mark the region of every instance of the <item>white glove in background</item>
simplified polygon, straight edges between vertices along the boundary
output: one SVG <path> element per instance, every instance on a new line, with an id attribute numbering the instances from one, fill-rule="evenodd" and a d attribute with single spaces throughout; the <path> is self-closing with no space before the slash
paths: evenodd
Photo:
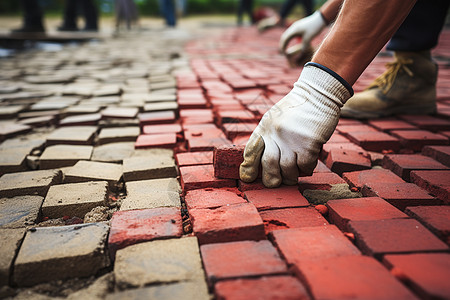
<path id="1" fill-rule="evenodd" d="M 293 37 L 300 36 L 302 37 L 302 48 L 306 49 L 310 47 L 311 40 L 315 37 L 325 28 L 327 24 L 319 11 L 316 11 L 315 13 L 309 16 L 295 22 L 283 33 L 280 39 L 279 46 L 280 52 L 284 53 L 285 49 L 289 42 Z"/>
<path id="2" fill-rule="evenodd" d="M 304 68 L 299 79 L 294 85 L 293 89 L 281 100 L 265 113 L 259 124 L 252 134 L 246 146 L 244 153 L 244 161 L 240 167 L 240 177 L 245 182 L 252 182 L 257 178 L 260 161 L 262 166 L 262 182 L 267 187 L 277 187 L 282 183 L 290 185 L 297 184 L 299 173 L 311 175 L 316 165 L 321 147 L 331 136 L 339 120 L 340 109 L 351 96 L 350 88 L 345 87 L 340 81 L 329 73 L 311 64 L 307 64 Z"/>

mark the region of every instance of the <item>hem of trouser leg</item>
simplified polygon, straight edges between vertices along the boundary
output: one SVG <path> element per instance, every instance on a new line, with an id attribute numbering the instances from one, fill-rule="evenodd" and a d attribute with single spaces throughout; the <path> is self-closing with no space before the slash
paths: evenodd
<path id="1" fill-rule="evenodd" d="M 355 95 L 354 94 L 353 88 L 351 86 L 348 82 L 335 72 L 332 70 L 318 63 L 313 62 L 309 62 L 305 64 L 305 67 L 310 66 L 316 67 L 326 72 L 332 76 L 340 82 L 348 91 L 350 95 L 351 96 Z"/>

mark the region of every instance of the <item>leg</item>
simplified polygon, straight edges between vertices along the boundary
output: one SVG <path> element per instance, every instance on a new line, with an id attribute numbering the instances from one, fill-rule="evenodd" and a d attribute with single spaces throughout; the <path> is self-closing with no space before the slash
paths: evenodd
<path id="1" fill-rule="evenodd" d="M 251 24 L 252 24 L 256 23 L 254 22 L 253 13 L 253 0 L 246 0 L 246 10 L 249 16 L 249 18 L 251 22 Z"/>
<path id="2" fill-rule="evenodd" d="M 40 31 L 40 32 L 44 31 L 43 20 L 43 15 L 39 3 L 35 0 L 22 0 L 22 4 L 24 12 L 23 15 L 23 27 L 21 31 Z"/>
<path id="3" fill-rule="evenodd" d="M 66 0 L 65 4 L 63 25 L 62 26 L 57 29 L 63 31 L 68 31 L 77 30 L 77 1 L 79 0 Z"/>
<path id="4" fill-rule="evenodd" d="M 163 13 L 165 17 L 166 21 L 166 24 L 171 27 L 173 27 L 176 25 L 175 8 L 174 1 L 172 0 L 163 0 Z"/>
<path id="5" fill-rule="evenodd" d="M 281 21 L 284 21 L 291 12 L 295 5 L 297 1 L 298 0 L 285 0 L 282 5 L 280 12 L 280 17 Z"/>
<path id="6" fill-rule="evenodd" d="M 237 19 L 237 23 L 238 25 L 242 25 L 243 19 L 243 14 L 244 10 L 245 0 L 240 0 L 238 4 Z"/>
<path id="7" fill-rule="evenodd" d="M 313 4 L 313 0 L 302 0 L 302 4 L 305 12 L 305 16 L 308 16 L 312 14 L 314 10 Z"/>
<path id="8" fill-rule="evenodd" d="M 85 29 L 83 30 L 93 31 L 97 31 L 98 29 L 98 12 L 96 7 L 92 0 L 83 0 L 83 10 L 85 21 Z"/>

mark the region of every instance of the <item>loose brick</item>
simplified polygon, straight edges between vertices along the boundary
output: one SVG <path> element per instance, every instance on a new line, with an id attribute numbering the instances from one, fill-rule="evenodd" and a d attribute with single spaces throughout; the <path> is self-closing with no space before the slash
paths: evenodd
<path id="1" fill-rule="evenodd" d="M 337 128 L 338 132 L 344 135 L 355 132 L 362 132 L 366 133 L 371 132 L 377 132 L 377 130 L 372 127 L 368 125 L 359 123 L 357 124 L 347 124 L 349 125 L 342 124 L 340 123 Z"/>
<path id="2" fill-rule="evenodd" d="M 201 188 L 207 188 L 236 187 L 236 180 L 232 179 L 222 179 L 214 177 L 214 165 L 200 165 L 198 166 L 188 166 L 180 168 L 181 180 L 182 189 L 185 191 Z"/>
<path id="3" fill-rule="evenodd" d="M 256 180 L 250 183 L 243 182 L 242 180 L 238 180 L 238 187 L 241 192 L 243 192 L 251 190 L 257 190 L 266 189 L 266 188 L 262 182 L 262 180 L 260 179 L 256 179 Z"/>
<path id="4" fill-rule="evenodd" d="M 309 208 L 288 208 L 284 209 L 268 210 L 260 212 L 261 218 L 263 219 L 266 235 L 275 230 L 278 230 L 290 228 L 313 227 L 314 226 L 325 226 L 329 224 L 326 220 L 316 209 L 307 207 Z"/>
<path id="5" fill-rule="evenodd" d="M 342 256 L 351 256 L 360 255 L 360 251 L 350 242 L 336 226 L 332 225 L 322 226 L 298 228 L 273 231 L 270 235 L 278 249 L 289 264 L 295 264 L 299 266 L 308 261 L 312 261 L 317 262 L 329 258 L 336 258 Z"/>
<path id="6" fill-rule="evenodd" d="M 24 227 L 35 224 L 37 221 L 44 198 L 40 196 L 18 196 L 11 198 L 0 198 L 0 228 L 17 228 Z"/>
<path id="7" fill-rule="evenodd" d="M 163 111 L 161 112 L 152 112 L 142 113 L 138 114 L 138 118 L 141 126 L 147 125 L 158 124 L 165 124 L 172 123 L 176 120 L 175 113 L 172 111 Z"/>
<path id="8" fill-rule="evenodd" d="M 387 254 L 422 252 L 448 251 L 449 249 L 447 245 L 441 241 L 416 220 L 410 219 L 388 219 L 386 220 L 350 221 L 348 224 L 350 231 L 355 234 L 356 243 L 363 253 L 377 257 Z"/>
<path id="9" fill-rule="evenodd" d="M 207 277 L 211 287 L 217 281 L 227 279 L 248 277 L 262 275 L 269 275 L 282 274 L 287 272 L 287 266 L 279 256 L 277 251 L 269 241 L 242 241 L 238 242 L 224 243 L 206 245 L 202 245 L 200 248 Z"/>
<path id="10" fill-rule="evenodd" d="M 121 211 L 115 212 L 111 219 L 111 228 L 108 241 L 108 245 L 111 257 L 115 257 L 117 250 L 124 248 L 130 245 L 157 239 L 163 239 L 179 237 L 183 234 L 182 224 L 180 208 L 157 208 L 153 209 L 149 209 L 125 211 Z"/>
<path id="11" fill-rule="evenodd" d="M 36 228 L 36 230 L 28 231 L 21 247 L 14 266 L 14 281 L 20 286 L 28 286 L 44 282 L 55 280 L 61 280 L 69 278 L 93 276 L 100 270 L 110 265 L 109 260 L 105 251 L 105 243 L 109 228 L 108 224 L 100 223 L 90 223 L 56 227 Z M 71 266 L 69 273 L 67 266 Z"/>
<path id="12" fill-rule="evenodd" d="M 431 157 L 444 165 L 445 165 L 450 168 L 450 146 L 425 146 L 422 150 L 422 154 Z"/>
<path id="13" fill-rule="evenodd" d="M 360 189 L 367 183 L 401 183 L 405 181 L 399 177 L 389 170 L 385 169 L 371 169 L 369 170 L 357 171 L 353 172 L 343 173 L 342 178 L 352 187 L 356 187 Z"/>
<path id="14" fill-rule="evenodd" d="M 27 167 L 26 166 L 26 157 L 31 152 L 27 149 L 22 150 L 13 148 L 14 149 L 0 149 L 0 174 L 17 172 L 26 171 Z"/>
<path id="15" fill-rule="evenodd" d="M 197 239 L 196 237 L 185 237 L 185 238 L 162 240 L 157 240 L 133 245 L 117 251 L 114 272 L 117 287 L 122 289 L 130 287 L 141 287 L 151 284 L 155 284 L 181 282 L 195 282 L 204 280 L 204 276 Z"/>
<path id="16" fill-rule="evenodd" d="M 113 143 L 94 147 L 91 160 L 96 161 L 109 162 L 118 163 L 122 163 L 123 159 L 127 158 L 132 156 L 134 152 L 134 143 L 128 142 L 124 142 L 120 143 Z"/>
<path id="17" fill-rule="evenodd" d="M 340 184 L 345 184 L 345 181 L 335 173 L 328 173 L 313 173 L 312 176 L 304 177 L 299 177 L 298 183 L 300 192 L 304 192 L 306 190 L 330 190 L 333 185 Z"/>
<path id="18" fill-rule="evenodd" d="M 403 147 L 410 149 L 414 151 L 421 151 L 424 145 L 448 145 L 449 141 L 448 138 L 442 135 L 423 130 L 397 130 L 390 133 L 399 139 L 402 146 Z"/>
<path id="19" fill-rule="evenodd" d="M 254 299 L 267 300 L 274 299 L 297 300 L 305 300 L 310 299 L 306 290 L 302 284 L 294 277 L 288 276 L 264 276 L 260 278 L 250 279 L 245 279 L 227 280 L 219 282 L 215 286 L 215 297 L 220 300 L 235 299 Z"/>
<path id="20" fill-rule="evenodd" d="M 13 263 L 13 261 L 25 235 L 26 230 L 25 228 L 9 229 L 5 229 L 1 228 L 0 231 L 0 241 L 2 246 L 0 248 L 0 286 L 4 286 L 10 284 L 10 279 L 9 279 Z"/>
<path id="21" fill-rule="evenodd" d="M 395 130 L 412 130 L 417 129 L 417 127 L 411 124 L 401 120 L 393 119 L 383 119 L 379 120 L 369 120 L 368 123 L 369 124 L 377 129 L 385 132 L 389 132 Z"/>
<path id="22" fill-rule="evenodd" d="M 326 203 L 329 210 L 329 217 L 330 221 L 343 231 L 349 231 L 347 226 L 349 221 L 374 220 L 378 220 L 400 218 L 407 218 L 408 216 L 381 198 L 375 197 L 364 197 L 366 198 L 330 200 Z"/>
<path id="23" fill-rule="evenodd" d="M 450 203 L 450 170 L 444 170 L 440 171 L 413 171 L 410 173 L 411 181 L 417 185 L 430 193 L 440 199 L 446 203 Z"/>
<path id="24" fill-rule="evenodd" d="M 176 134 L 174 133 L 166 133 L 164 134 L 141 135 L 137 138 L 135 145 L 136 150 L 137 149 L 148 148 L 153 148 L 157 147 L 162 148 L 171 148 L 175 147 L 176 143 Z"/>
<path id="25" fill-rule="evenodd" d="M 314 299 L 334 299 L 338 300 L 343 299 L 402 299 L 406 300 L 418 298 L 399 282 L 379 263 L 375 259 L 364 256 L 346 256 L 303 263 L 300 267 L 300 276 L 311 293 Z"/>
<path id="26" fill-rule="evenodd" d="M 93 113 L 91 114 L 85 114 L 69 116 L 59 121 L 59 125 L 62 126 L 96 126 L 100 120 L 101 118 L 101 114 L 97 113 Z M 46 117 L 40 117 L 43 118 L 47 118 L 49 121 L 48 117 L 52 118 L 52 116 L 48 116 Z"/>
<path id="27" fill-rule="evenodd" d="M 213 163 L 214 161 L 214 176 L 219 178 L 234 179 L 240 179 L 239 173 L 239 169 L 240 165 L 243 161 L 243 154 L 245 146 L 236 146 L 225 146 L 215 147 L 214 150 Z"/>
<path id="28" fill-rule="evenodd" d="M 243 204 L 235 204 L 227 206 L 223 206 L 215 209 L 191 209 L 189 212 L 192 221 L 194 234 L 199 238 L 199 244 L 216 243 L 245 240 L 260 240 L 265 239 L 264 227 L 263 222 L 255 207 L 251 204 L 245 203 Z"/>
<path id="29" fill-rule="evenodd" d="M 130 107 L 108 107 L 102 111 L 102 118 L 106 119 L 109 118 L 117 118 L 132 119 L 136 117 L 138 113 L 138 108 Z"/>
<path id="30" fill-rule="evenodd" d="M 326 166 L 331 169 L 331 171 L 336 173 L 340 175 L 345 172 L 357 171 L 371 168 L 371 161 L 368 156 L 355 151 L 349 150 L 336 149 L 332 149 L 328 154 L 327 158 L 325 162 Z"/>
<path id="31" fill-rule="evenodd" d="M 34 195 L 45 196 L 50 186 L 52 185 L 61 183 L 62 179 L 62 172 L 59 170 L 40 170 L 36 171 L 22 172 L 6 174 L 0 177 L 0 197 L 9 197 L 29 195 Z"/>
<path id="32" fill-rule="evenodd" d="M 224 131 L 228 139 L 232 140 L 240 136 L 246 136 L 252 133 L 256 127 L 258 123 L 224 123 L 223 126 Z"/>
<path id="33" fill-rule="evenodd" d="M 100 132 L 98 137 L 97 144 L 100 145 L 117 142 L 135 142 L 140 133 L 140 128 L 137 126 L 128 126 L 130 127 L 112 128 L 103 128 Z"/>
<path id="34" fill-rule="evenodd" d="M 328 143 L 350 143 L 350 140 L 346 138 L 342 135 L 338 133 L 335 131 L 327 142 Z"/>
<path id="35" fill-rule="evenodd" d="M 55 218 L 59 218 L 65 216 L 84 218 L 85 214 L 97 206 L 104 206 L 107 198 L 107 182 L 101 181 L 96 182 L 78 183 L 51 186 L 49 190 L 42 206 L 42 213 L 44 217 Z"/>
<path id="36" fill-rule="evenodd" d="M 47 146 L 60 144 L 79 145 L 92 145 L 97 131 L 97 126 L 71 126 L 69 127 L 62 127 L 55 130 L 48 136 L 46 144 Z"/>
<path id="37" fill-rule="evenodd" d="M 374 132 L 351 132 L 347 133 L 348 138 L 352 141 L 366 150 L 371 151 L 380 152 L 383 150 L 389 150 L 398 151 L 400 148 L 400 141 L 396 138 L 388 134 L 381 132 L 376 131 Z"/>
<path id="38" fill-rule="evenodd" d="M 154 134 L 173 133 L 180 133 L 182 132 L 182 128 L 180 124 L 163 124 L 159 125 L 147 125 L 143 127 L 143 134 Z"/>
<path id="39" fill-rule="evenodd" d="M 416 219 L 420 222 L 437 236 L 439 237 L 448 244 L 450 244 L 450 206 L 420 206 L 418 207 L 408 207 L 405 212 L 412 217 Z"/>
<path id="40" fill-rule="evenodd" d="M 423 115 L 401 115 L 403 116 L 399 116 L 404 120 L 417 126 L 422 129 L 433 131 L 441 131 L 450 130 L 450 121 L 431 116 Z"/>
<path id="41" fill-rule="evenodd" d="M 213 164 L 213 151 L 203 151 L 199 152 L 193 152 L 179 153 L 175 156 L 178 167 L 189 166 L 202 165 L 209 164 Z"/>
<path id="42" fill-rule="evenodd" d="M 313 173 L 330 173 L 331 171 L 323 162 L 319 160 L 316 167 L 313 171 Z"/>
<path id="43" fill-rule="evenodd" d="M 407 284 L 421 299 L 446 299 L 450 294 L 450 288 L 446 279 L 448 279 L 450 275 L 450 254 L 446 253 L 424 253 L 422 254 L 386 255 L 383 261 L 391 270 L 394 269 L 401 272 L 405 284 Z"/>
<path id="44" fill-rule="evenodd" d="M 76 164 L 80 160 L 90 160 L 93 149 L 93 147 L 91 146 L 61 145 L 56 145 L 47 147 L 42 154 L 39 159 L 39 165 L 41 169 L 49 169 L 65 167 L 72 166 Z"/>
<path id="45" fill-rule="evenodd" d="M 394 206 L 403 211 L 407 206 L 428 205 L 436 205 L 441 203 L 441 201 L 437 199 L 416 185 L 411 183 L 366 183 L 362 189 L 362 194 L 366 197 L 381 197 Z"/>
<path id="46" fill-rule="evenodd" d="M 218 126 L 222 126 L 225 123 L 250 123 L 255 121 L 255 117 L 251 111 L 246 110 L 242 110 L 234 111 L 236 110 L 233 110 L 229 111 L 218 111 L 216 117 Z"/>
<path id="47" fill-rule="evenodd" d="M 323 145 L 322 150 L 320 154 L 320 157 L 324 162 L 332 149 L 340 149 L 346 151 L 355 151 L 362 154 L 367 154 L 367 151 L 362 148 L 359 146 L 353 143 L 347 142 L 349 143 L 327 143 Z"/>
<path id="48" fill-rule="evenodd" d="M 185 202 L 188 209 L 209 208 L 216 208 L 233 204 L 247 203 L 243 198 L 237 195 L 238 189 L 227 188 L 220 189 L 216 188 L 207 188 L 205 189 L 200 189 L 188 191 L 185 196 Z"/>
<path id="49" fill-rule="evenodd" d="M 175 177 L 177 176 L 177 170 L 173 156 L 173 150 L 154 149 L 156 150 L 144 156 L 140 156 L 125 158 L 123 162 L 123 175 L 126 182 L 130 181 L 154 179 L 160 178 Z"/>
<path id="50" fill-rule="evenodd" d="M 64 174 L 64 183 L 77 183 L 91 181 L 107 181 L 110 189 L 115 189 L 118 183 L 122 177 L 123 171 L 122 165 L 118 164 L 108 163 L 89 161 L 78 161 L 74 166 L 67 169 Z"/>
<path id="51" fill-rule="evenodd" d="M 190 152 L 203 151 L 210 151 L 214 150 L 215 147 L 227 145 L 225 146 L 233 146 L 232 142 L 224 137 L 213 137 L 211 138 L 192 138 L 188 140 L 188 148 Z"/>
<path id="52" fill-rule="evenodd" d="M 282 186 L 276 189 L 269 189 L 265 188 L 260 190 L 253 190 L 245 191 L 245 198 L 254 205 L 259 210 L 276 209 L 283 208 L 302 207 L 309 206 L 309 202 L 307 200 L 298 190 L 297 186 Z"/>
<path id="53" fill-rule="evenodd" d="M 407 181 L 410 181 L 410 172 L 413 170 L 441 170 L 449 168 L 443 165 L 429 157 L 421 155 L 413 154 L 409 155 L 394 154 L 390 155 L 386 155 L 383 160 L 383 168 L 389 169 L 402 178 Z"/>

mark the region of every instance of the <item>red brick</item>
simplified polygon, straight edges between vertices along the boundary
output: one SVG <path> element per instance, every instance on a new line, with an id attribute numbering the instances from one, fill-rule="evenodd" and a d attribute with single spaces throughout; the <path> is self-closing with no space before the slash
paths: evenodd
<path id="1" fill-rule="evenodd" d="M 440 204 L 440 201 L 419 187 L 412 183 L 385 183 L 369 182 L 364 185 L 361 191 L 365 197 L 378 197 L 382 198 L 402 211 L 408 206 L 429 205 L 435 205 Z"/>
<path id="2" fill-rule="evenodd" d="M 332 171 L 323 163 L 323 162 L 319 160 L 317 163 L 317 164 L 314 170 L 313 169 L 313 173 L 328 173 Z"/>
<path id="3" fill-rule="evenodd" d="M 371 257 L 361 256 L 347 256 L 305 263 L 301 265 L 299 273 L 314 299 L 331 299 L 335 300 L 354 299 L 383 299 L 387 300 L 394 299 L 398 300 L 402 299 L 407 300 L 417 299 L 412 293 L 392 276 L 381 264 Z"/>
<path id="4" fill-rule="evenodd" d="M 216 116 L 217 120 L 217 126 L 221 126 L 225 123 L 237 123 L 241 122 L 246 123 L 250 122 L 250 123 L 255 121 L 255 117 L 252 112 L 251 112 L 247 110 L 241 110 L 239 111 L 219 111 Z"/>
<path id="5" fill-rule="evenodd" d="M 345 181 L 335 173 L 313 173 L 312 176 L 306 177 L 299 177 L 298 183 L 300 192 L 302 192 L 308 189 L 315 190 L 330 190 L 333 185 L 340 184 L 345 184 Z"/>
<path id="6" fill-rule="evenodd" d="M 233 143 L 224 137 L 216 137 L 214 138 L 193 138 L 188 140 L 188 143 L 189 151 L 193 152 L 198 151 L 210 151 L 214 150 L 214 147 L 229 145 L 227 146 L 231 146 L 232 144 Z"/>
<path id="7" fill-rule="evenodd" d="M 305 207 L 303 208 L 288 208 L 284 209 L 268 210 L 260 212 L 260 214 L 263 220 L 266 234 L 273 231 L 282 229 L 295 228 L 309 227 L 318 226 L 325 226 L 329 224 L 324 217 L 315 209 L 311 207 Z"/>
<path id="8" fill-rule="evenodd" d="M 352 141 L 366 150 L 371 151 L 375 151 L 380 152 L 384 150 L 389 150 L 398 151 L 400 148 L 400 141 L 396 138 L 385 133 L 376 131 L 374 132 L 349 132 L 347 136 Z"/>
<path id="9" fill-rule="evenodd" d="M 357 125 L 363 125 L 363 123 L 361 121 L 353 119 L 350 119 L 340 118 L 338 124 L 340 126 Z"/>
<path id="10" fill-rule="evenodd" d="M 360 251 L 352 244 L 336 226 L 333 225 L 323 226 L 298 228 L 273 231 L 270 235 L 278 249 L 289 264 L 296 264 L 301 266 L 304 262 L 311 261 L 319 261 L 328 258 L 336 258 L 342 256 L 360 255 Z"/>
<path id="11" fill-rule="evenodd" d="M 215 177 L 222 178 L 235 179 L 239 179 L 239 169 L 240 165 L 243 161 L 243 154 L 245 146 L 233 146 L 220 146 L 214 148 L 214 156 L 213 160 L 214 164 L 214 173 Z"/>
<path id="12" fill-rule="evenodd" d="M 156 124 L 162 124 L 173 123 L 175 120 L 175 113 L 172 111 L 162 111 L 160 112 L 156 112 L 142 113 L 138 114 L 138 118 L 141 126 L 145 125 Z"/>
<path id="13" fill-rule="evenodd" d="M 242 204 L 235 204 L 221 207 L 214 209 L 191 209 L 189 212 L 192 220 L 194 233 L 199 238 L 199 244 L 216 243 L 245 240 L 260 240 L 265 239 L 264 227 L 263 222 L 255 207 L 251 204 L 246 203 Z"/>
<path id="14" fill-rule="evenodd" d="M 324 144 L 322 150 L 320 154 L 320 158 L 323 160 L 326 160 L 326 158 L 332 149 L 337 149 L 352 151 L 355 151 L 362 154 L 366 154 L 368 153 L 364 149 L 357 145 L 353 143 L 349 142 L 350 143 L 328 143 Z"/>
<path id="15" fill-rule="evenodd" d="M 224 123 L 223 126 L 224 131 L 228 139 L 232 140 L 239 136 L 245 136 L 250 134 L 253 132 L 257 125 L 257 123 Z"/>
<path id="16" fill-rule="evenodd" d="M 250 134 L 248 135 L 239 136 L 233 139 L 232 141 L 233 145 L 239 145 L 246 146 L 247 143 L 251 135 Z"/>
<path id="17" fill-rule="evenodd" d="M 205 245 L 201 245 L 200 249 L 208 281 L 210 285 L 214 285 L 216 281 L 228 279 L 251 277 L 263 275 L 270 275 L 287 273 L 287 267 L 276 250 L 268 240 L 262 241 L 245 241 Z"/>
<path id="18" fill-rule="evenodd" d="M 374 220 L 401 218 L 407 218 L 408 216 L 381 198 L 375 197 L 364 197 L 366 198 L 349 199 L 331 200 L 327 202 L 327 206 L 329 209 L 329 220 L 343 231 L 348 231 L 347 226 L 349 221 Z"/>
<path id="19" fill-rule="evenodd" d="M 368 123 L 375 128 L 382 131 L 389 132 L 393 130 L 412 130 L 417 129 L 417 127 L 411 124 L 401 120 L 391 119 L 392 120 L 382 119 L 380 120 L 369 120 Z"/>
<path id="20" fill-rule="evenodd" d="M 423 130 L 397 130 L 390 133 L 399 139 L 402 146 L 403 147 L 410 149 L 414 151 L 421 151 L 424 145 L 448 145 L 449 141 L 448 138 L 442 135 Z"/>
<path id="21" fill-rule="evenodd" d="M 212 164 L 213 162 L 213 152 L 211 151 L 202 151 L 200 152 L 191 152 L 179 153 L 175 156 L 177 164 L 179 167 L 186 166 L 192 166 L 199 165 Z"/>
<path id="22" fill-rule="evenodd" d="M 421 206 L 417 207 L 408 207 L 405 212 L 412 217 L 413 217 L 422 223 L 422 224 L 448 244 L 450 244 L 450 206 Z"/>
<path id="23" fill-rule="evenodd" d="M 450 121 L 443 119 L 437 118 L 432 116 L 422 115 L 405 115 L 400 117 L 402 118 L 402 119 L 417 126 L 422 129 L 434 131 L 441 131 L 450 130 Z"/>
<path id="24" fill-rule="evenodd" d="M 417 185 L 430 193 L 445 202 L 450 204 L 450 170 L 441 170 L 439 171 L 413 171 L 410 173 L 411 181 Z"/>
<path id="25" fill-rule="evenodd" d="M 441 251 L 448 251 L 449 249 L 447 245 L 441 241 L 416 220 L 410 219 L 389 219 L 385 220 L 351 221 L 348 224 L 350 231 L 355 234 L 356 243 L 360 250 L 365 254 L 380 257 L 385 254 L 424 252 Z"/>
<path id="26" fill-rule="evenodd" d="M 111 219 L 111 227 L 108 242 L 109 251 L 111 256 L 115 257 L 116 251 L 130 245 L 156 239 L 162 239 L 182 236 L 183 232 L 182 227 L 181 213 L 179 208 L 169 207 L 171 208 L 161 208 L 121 211 L 115 212 Z"/>
<path id="27" fill-rule="evenodd" d="M 404 155 L 398 154 L 393 154 L 391 155 L 386 155 L 383 160 L 383 168 L 389 169 L 402 178 L 407 181 L 410 181 L 410 172 L 413 170 L 438 170 L 449 169 L 445 166 L 429 157 L 421 155 L 415 154 Z"/>
<path id="28" fill-rule="evenodd" d="M 355 151 L 349 150 L 336 149 L 332 149 L 329 153 L 325 162 L 326 166 L 331 169 L 331 171 L 336 173 L 342 175 L 343 172 L 347 172 L 363 170 L 371 168 L 371 161 L 368 156 Z"/>
<path id="29" fill-rule="evenodd" d="M 213 165 L 200 165 L 196 166 L 188 166 L 179 168 L 180 172 L 182 189 L 185 191 L 202 188 L 209 188 L 232 187 L 236 187 L 236 180 L 230 179 L 221 179 L 214 177 L 214 169 Z"/>
<path id="30" fill-rule="evenodd" d="M 162 134 L 142 135 L 138 136 L 138 137 L 135 143 L 135 147 L 136 149 L 147 148 L 171 148 L 175 147 L 176 141 L 177 138 L 175 133 L 165 133 L 167 134 Z"/>
<path id="31" fill-rule="evenodd" d="M 212 123 L 213 121 L 213 114 L 212 110 L 208 109 L 182 109 L 179 111 L 180 119 L 181 119 L 183 123 L 197 124 L 206 123 Z"/>
<path id="32" fill-rule="evenodd" d="M 342 135 L 338 133 L 335 131 L 332 135 L 330 139 L 326 142 L 329 143 L 349 143 L 350 141 Z"/>
<path id="33" fill-rule="evenodd" d="M 450 294 L 450 286 L 448 283 L 448 278 L 450 278 L 450 254 L 446 253 L 426 253 L 422 254 L 387 255 L 386 254 L 383 261 L 389 268 L 399 270 L 404 278 L 404 283 L 408 285 L 417 295 L 423 299 L 448 299 Z"/>
<path id="34" fill-rule="evenodd" d="M 160 125 L 148 125 L 144 126 L 142 130 L 143 134 L 154 134 L 173 133 L 180 133 L 182 132 L 182 128 L 180 124 L 162 124 Z"/>
<path id="35" fill-rule="evenodd" d="M 199 109 L 206 108 L 208 103 L 207 102 L 203 95 L 201 95 L 195 98 L 192 98 L 184 96 L 179 96 L 177 99 L 178 104 L 180 109 Z"/>
<path id="36" fill-rule="evenodd" d="M 357 171 L 353 172 L 343 173 L 342 178 L 352 187 L 356 187 L 360 189 L 367 183 L 401 183 L 405 181 L 396 175 L 392 171 L 385 169 L 371 169 L 369 170 Z"/>
<path id="37" fill-rule="evenodd" d="M 260 179 L 256 179 L 254 182 L 250 183 L 243 182 L 242 180 L 238 180 L 238 187 L 241 192 L 243 192 L 251 190 L 257 190 L 266 189 L 266 188 L 262 182 L 262 180 Z"/>
<path id="38" fill-rule="evenodd" d="M 188 191 L 185 196 L 185 201 L 188 209 L 209 208 L 215 208 L 232 204 L 247 203 L 245 199 L 239 196 L 237 188 L 225 188 L 221 189 L 209 188 L 204 189 L 200 189 Z"/>
<path id="39" fill-rule="evenodd" d="M 264 276 L 260 278 L 229 280 L 218 282 L 215 287 L 215 295 L 216 299 L 221 300 L 249 299 L 268 300 L 278 299 L 289 300 L 306 300 L 310 299 L 306 290 L 300 282 L 295 277 L 287 276 Z"/>
<path id="40" fill-rule="evenodd" d="M 186 140 L 194 139 L 198 138 L 202 139 L 207 138 L 226 138 L 222 131 L 213 124 L 185 124 L 183 127 Z"/>
<path id="41" fill-rule="evenodd" d="M 282 186 L 275 189 L 268 189 L 266 188 L 258 190 L 253 190 L 245 191 L 245 198 L 251 203 L 259 210 L 276 209 L 283 208 L 302 207 L 309 206 L 309 202 L 302 195 L 299 191 L 297 186 Z"/>
<path id="42" fill-rule="evenodd" d="M 425 146 L 422 150 L 422 154 L 431 157 L 436 160 L 442 164 L 448 166 L 446 167 L 450 167 L 450 146 Z"/>
<path id="43" fill-rule="evenodd" d="M 377 132 L 377 130 L 370 126 L 365 124 L 357 124 L 347 125 L 339 124 L 336 129 L 338 130 L 338 132 L 344 135 L 346 135 L 353 132 L 366 132 L 364 133 L 373 132 Z"/>

